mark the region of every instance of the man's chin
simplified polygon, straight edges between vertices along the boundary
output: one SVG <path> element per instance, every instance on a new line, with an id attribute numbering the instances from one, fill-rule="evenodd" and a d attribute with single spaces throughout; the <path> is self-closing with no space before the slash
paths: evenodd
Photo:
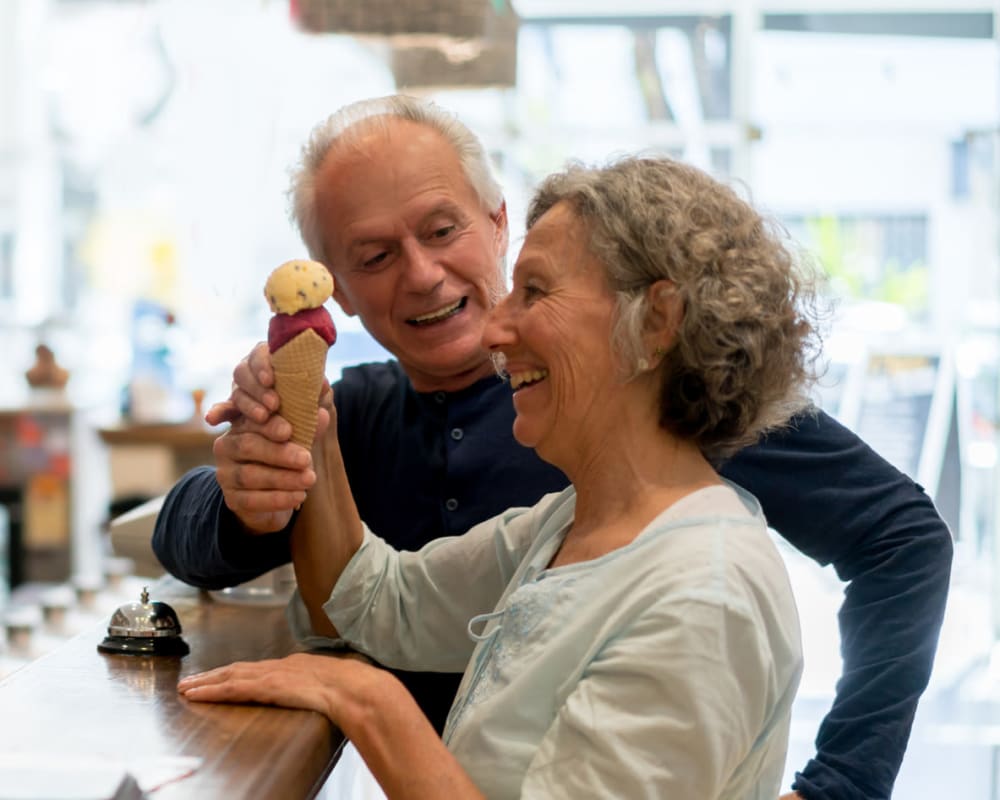
<path id="1" fill-rule="evenodd" d="M 403 356 L 398 359 L 417 391 L 457 391 L 489 375 L 495 375 L 495 370 L 487 352 L 478 347 L 472 352 L 456 352 L 450 357 L 441 357 L 433 359 L 408 359 Z M 440 351 L 435 355 L 446 356 L 451 355 Z"/>

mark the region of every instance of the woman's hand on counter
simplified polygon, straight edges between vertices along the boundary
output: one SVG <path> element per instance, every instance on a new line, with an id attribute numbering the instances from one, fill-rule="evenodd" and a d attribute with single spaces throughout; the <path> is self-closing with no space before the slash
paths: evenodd
<path id="1" fill-rule="evenodd" d="M 352 741 L 387 796 L 400 800 L 440 796 L 464 800 L 486 800 L 446 747 L 403 684 L 391 674 L 357 655 L 296 653 L 282 659 L 237 663 L 181 679 L 177 689 L 185 699 L 197 702 L 262 703 L 322 712 Z"/>
<path id="2" fill-rule="evenodd" d="M 349 725 L 354 705 L 363 704 L 369 696 L 377 697 L 387 679 L 395 680 L 390 674 L 372 665 L 367 659 L 342 655 L 330 656 L 315 654 L 297 653 L 284 658 L 254 662 L 239 662 L 184 678 L 178 684 L 178 690 L 186 699 L 197 702 L 247 703 L 252 702 L 317 711 L 324 714 L 342 729 Z"/>

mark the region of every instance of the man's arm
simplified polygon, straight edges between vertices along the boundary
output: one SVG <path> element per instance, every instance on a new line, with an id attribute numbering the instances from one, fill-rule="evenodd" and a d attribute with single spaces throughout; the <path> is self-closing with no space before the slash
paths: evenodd
<path id="1" fill-rule="evenodd" d="M 215 468 L 198 467 L 185 474 L 167 495 L 156 521 L 152 542 L 154 553 L 167 571 L 187 584 L 206 589 L 216 589 L 236 585 L 253 579 L 267 571 L 290 561 L 289 528 L 271 534 L 253 535 L 246 533 L 235 514 L 226 507 L 222 490 L 216 479 Z"/>
<path id="2" fill-rule="evenodd" d="M 806 800 L 870 800 L 889 797 L 906 747 L 918 700 L 929 679 L 948 592 L 952 551 L 951 534 L 922 489 L 880 457 L 851 432 L 822 412 L 798 416 L 791 427 L 740 453 L 722 467 L 722 474 L 756 494 L 772 527 L 797 548 L 821 564 L 832 563 L 841 579 L 849 583 L 839 615 L 843 669 L 832 707 L 821 724 L 816 740 L 817 753 L 797 775 L 793 787 Z"/>

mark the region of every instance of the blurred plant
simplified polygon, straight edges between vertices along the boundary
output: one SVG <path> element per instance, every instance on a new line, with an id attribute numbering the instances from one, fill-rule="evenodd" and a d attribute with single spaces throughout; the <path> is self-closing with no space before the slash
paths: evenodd
<path id="1" fill-rule="evenodd" d="M 877 220 L 868 221 L 867 230 L 863 230 L 857 225 L 850 225 L 836 215 L 822 215 L 804 219 L 808 247 L 813 251 L 829 277 L 831 286 L 836 294 L 849 300 L 869 300 L 891 303 L 902 307 L 912 316 L 921 316 L 928 310 L 930 269 L 922 259 L 915 259 L 903 265 L 897 257 L 882 258 L 880 243 L 885 234 L 882 223 Z M 866 231 L 874 241 L 864 241 Z"/>

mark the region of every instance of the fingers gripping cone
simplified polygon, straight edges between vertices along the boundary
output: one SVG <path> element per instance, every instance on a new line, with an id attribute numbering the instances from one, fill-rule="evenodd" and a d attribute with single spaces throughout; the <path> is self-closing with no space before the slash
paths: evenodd
<path id="1" fill-rule="evenodd" d="M 271 354 L 275 382 L 274 387 L 280 398 L 278 413 L 292 425 L 291 441 L 311 449 L 317 425 L 318 400 L 324 379 L 326 357 L 329 346 L 325 340 L 311 329 L 307 329 L 294 337 Z"/>

